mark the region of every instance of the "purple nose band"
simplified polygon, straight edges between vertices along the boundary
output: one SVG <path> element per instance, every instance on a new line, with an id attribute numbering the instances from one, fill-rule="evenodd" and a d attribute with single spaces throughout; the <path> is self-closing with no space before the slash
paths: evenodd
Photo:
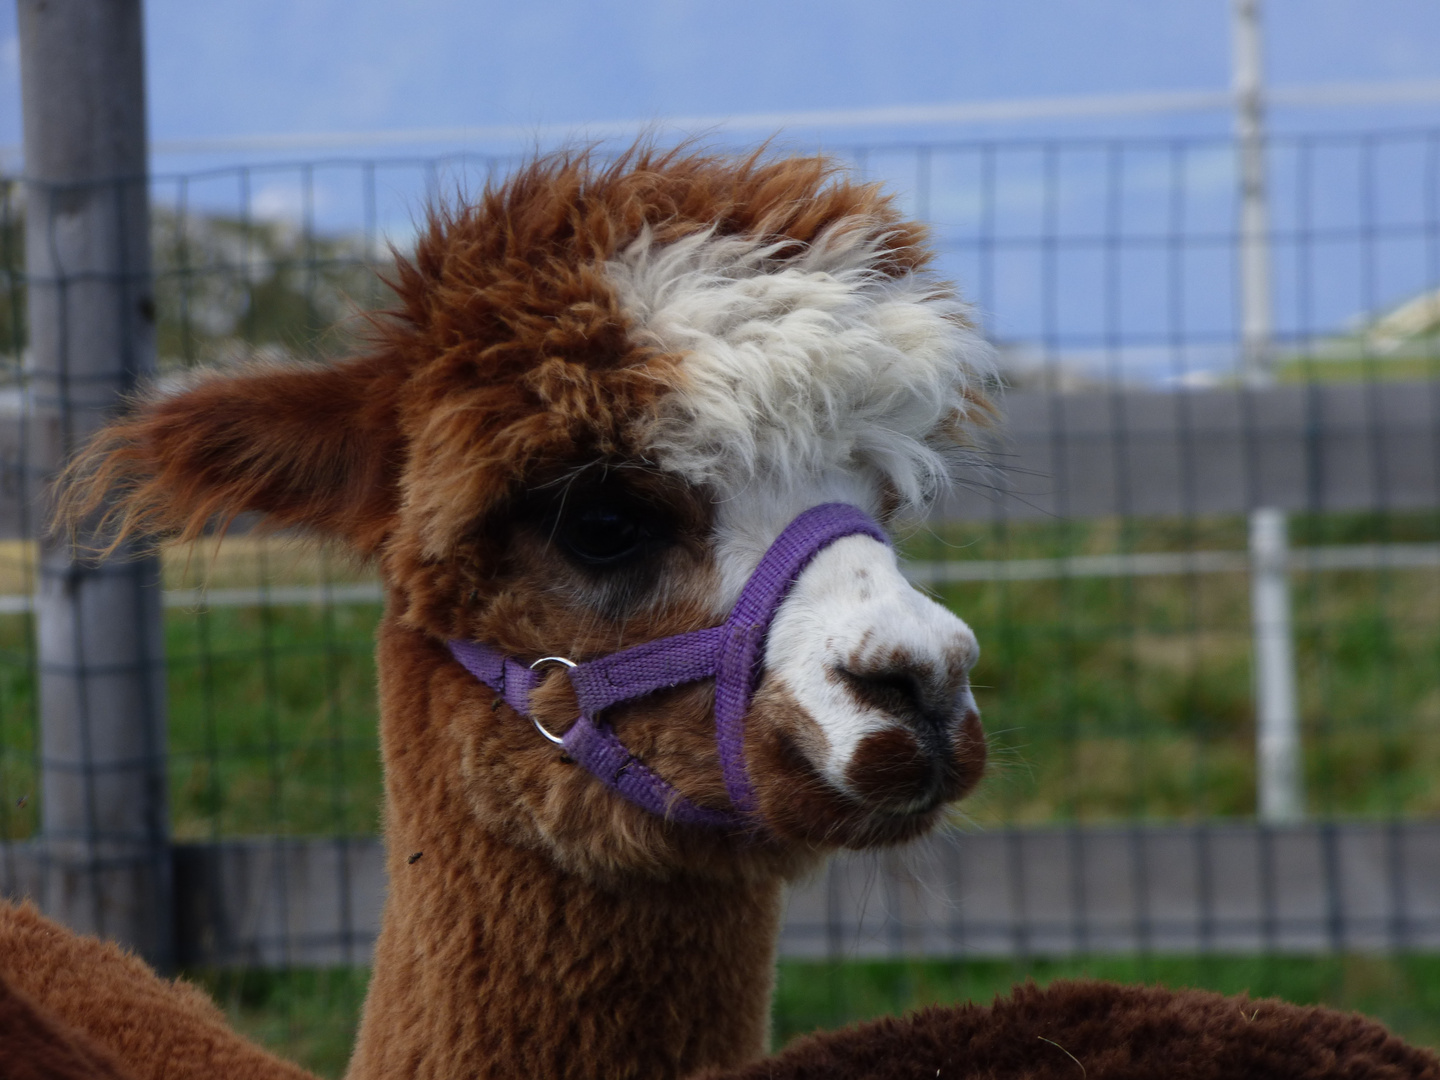
<path id="1" fill-rule="evenodd" d="M 724 624 L 649 642 L 568 667 L 568 674 L 578 699 L 580 716 L 558 741 L 566 754 L 617 793 L 651 813 L 682 823 L 734 829 L 752 829 L 758 800 L 744 760 L 744 722 L 763 667 L 764 644 L 775 613 L 802 572 L 820 551 L 847 535 L 865 535 L 888 544 L 886 534 L 868 514 L 853 505 L 830 502 L 800 513 L 776 538 L 748 580 Z M 628 750 L 601 716 L 606 708 L 660 690 L 714 677 L 716 738 L 722 772 L 732 806 L 729 810 L 708 809 L 692 802 Z M 492 689 L 520 714 L 531 718 L 529 695 L 545 674 L 480 642 L 449 641 L 450 653 L 479 681 Z"/>

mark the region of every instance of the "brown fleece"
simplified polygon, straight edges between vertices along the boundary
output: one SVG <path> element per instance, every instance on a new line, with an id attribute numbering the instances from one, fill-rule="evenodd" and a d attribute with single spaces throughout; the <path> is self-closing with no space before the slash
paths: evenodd
<path id="1" fill-rule="evenodd" d="M 773 948 L 780 911 L 780 880 L 774 851 L 723 859 L 720 841 L 697 833 L 685 867 L 637 863 L 641 854 L 674 838 L 647 842 L 647 836 L 674 832 L 643 814 L 629 815 L 615 798 L 553 750 L 542 755 L 557 784 L 549 799 L 519 790 L 537 782 L 493 759 L 486 726 L 496 726 L 523 748 L 534 744 L 519 718 L 497 723 L 489 702 L 435 642 L 389 620 L 380 634 L 382 736 L 389 794 L 386 825 L 390 890 L 351 1076 L 611 1076 L 676 1077 L 707 1064 L 756 1058 L 766 1045 Z M 396 678 L 393 673 L 418 671 L 424 679 Z M 514 799 L 509 819 L 500 816 L 500 805 Z"/>
<path id="2" fill-rule="evenodd" d="M 27 1006 L 39 1009 L 37 1016 L 53 1021 L 52 1039 L 34 1044 L 31 1051 L 13 1050 L 12 1061 L 27 1061 L 35 1068 L 50 1055 L 64 1061 L 86 1061 L 88 1055 L 130 1080 L 314 1080 L 310 1073 L 277 1058 L 235 1033 L 223 1014 L 201 990 L 181 980 L 162 980 L 142 961 L 109 942 L 82 936 L 44 918 L 29 903 L 19 906 L 0 904 L 0 976 L 14 993 L 3 1022 L 20 1022 Z M 65 1052 L 67 1030 L 79 1036 Z M 100 1070 L 93 1075 L 107 1078 L 112 1074 Z M 0 1071 L 0 1078 L 10 1080 L 11 1073 Z"/>
<path id="3" fill-rule="evenodd" d="M 0 977 L 0 1080 L 134 1080 L 105 1048 L 62 1022 Z"/>
<path id="4" fill-rule="evenodd" d="M 1198 991 L 1061 981 L 1042 989 L 1028 983 L 988 1006 L 937 1007 L 797 1040 L 779 1054 L 741 1069 L 706 1071 L 697 1080 L 1118 1080 L 1440 1080 L 1440 1057 L 1406 1044 L 1373 1020 L 1328 1009 Z"/>

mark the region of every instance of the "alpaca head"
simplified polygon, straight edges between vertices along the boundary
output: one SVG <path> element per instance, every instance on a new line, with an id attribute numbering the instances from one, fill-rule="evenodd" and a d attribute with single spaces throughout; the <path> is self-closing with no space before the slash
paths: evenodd
<path id="1" fill-rule="evenodd" d="M 973 380 L 988 356 L 958 300 L 927 273 L 923 235 L 874 186 L 851 183 L 818 159 L 742 160 L 637 151 L 603 167 L 581 155 L 542 159 L 462 208 L 437 213 L 392 280 L 400 305 L 375 321 L 375 345 L 365 356 L 324 368 L 259 368 L 201 378 L 183 391 L 154 399 L 103 433 L 78 466 L 72 514 L 117 485 L 123 529 L 194 536 L 211 519 L 247 511 L 333 537 L 380 563 L 393 625 L 433 644 L 433 672 L 382 671 L 383 680 L 425 679 L 452 760 L 426 763 L 436 774 L 452 768 L 479 823 L 577 866 L 655 866 L 713 860 L 742 841 L 670 826 L 621 800 L 562 756 L 443 652 L 448 639 L 478 640 L 522 661 L 558 654 L 578 661 L 722 622 L 770 543 L 803 510 L 828 501 L 854 504 L 884 524 L 925 506 L 945 482 L 945 456 L 984 405 Z M 746 717 L 744 750 L 765 837 L 748 848 L 776 851 L 888 842 L 919 834 L 979 778 L 985 749 L 967 678 L 978 648 L 965 624 L 906 584 L 889 547 L 867 536 L 847 536 L 817 554 L 778 609 L 763 651 L 763 672 Z M 713 687 L 698 681 L 613 707 L 605 718 L 639 759 L 701 806 L 727 806 L 714 740 Z M 532 695 L 535 717 L 560 732 L 575 718 L 575 695 L 558 668 Z"/>

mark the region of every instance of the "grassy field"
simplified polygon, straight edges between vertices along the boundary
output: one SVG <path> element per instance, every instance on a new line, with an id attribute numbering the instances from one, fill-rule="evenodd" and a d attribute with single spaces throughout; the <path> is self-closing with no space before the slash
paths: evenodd
<path id="1" fill-rule="evenodd" d="M 984 651 L 974 679 L 992 745 L 992 773 L 958 816 L 982 827 L 1001 822 L 1168 820 L 1249 816 L 1255 803 L 1248 580 L 1244 573 L 949 584 L 936 594 L 974 626 Z M 167 614 L 172 819 L 177 838 L 270 833 L 373 833 L 380 796 L 371 651 L 378 604 L 171 608 Z M 1310 811 L 1349 817 L 1440 814 L 1440 569 L 1297 574 L 1293 595 Z M 916 533 L 904 545 L 916 560 L 1039 558 L 1124 551 L 1244 550 L 1244 521 L 1222 518 L 1136 524 L 1117 521 Z M 29 616 L 5 615 L 0 627 L 0 836 L 30 836 L 37 819 Z M 165 577 L 172 589 L 207 580 L 212 589 L 360 581 L 365 572 L 320 550 L 242 536 L 219 547 L 167 555 Z M 1440 540 L 1440 515 L 1292 518 L 1292 542 L 1298 545 Z M 0 594 L 26 591 L 25 550 L 14 544 L 0 553 Z"/>
<path id="2" fill-rule="evenodd" d="M 1440 1049 L 1440 956 L 1414 955 L 1402 957 L 1092 957 L 1072 960 L 986 961 L 781 962 L 773 1012 L 772 1045 L 778 1049 L 796 1036 L 878 1016 L 895 1015 L 926 1005 L 972 1001 L 986 1004 L 1018 982 L 1033 979 L 1042 985 L 1059 978 L 1091 977 L 1178 987 L 1189 986 L 1365 1012 L 1414 1042 Z M 327 1077 L 342 1075 L 364 991 L 365 971 L 347 970 L 193 974 L 224 1006 L 239 1030 Z"/>
<path id="3" fill-rule="evenodd" d="M 380 779 L 374 697 L 373 633 L 380 614 L 379 604 L 169 608 L 166 614 L 172 830 L 179 840 L 219 835 L 374 833 L 378 826 Z M 29 615 L 0 616 L 0 837 L 30 836 L 39 818 L 34 765 L 34 698 Z M 332 554 L 300 545 L 241 537 L 218 549 L 180 550 L 166 555 L 165 576 L 168 588 L 191 588 L 202 578 L 213 590 L 366 581 L 365 573 Z M 0 553 L 0 592 L 24 592 L 27 551 L 14 543 Z"/>
<path id="4" fill-rule="evenodd" d="M 1243 817 L 1254 812 L 1254 773 L 1249 580 L 1245 573 L 950 585 L 938 593 L 975 628 L 984 652 L 974 675 L 996 766 L 967 812 L 975 822 Z M 1358 817 L 1440 812 L 1440 626 L 1440 570 L 1295 574 L 1291 588 L 1310 812 Z M 1182 522 L 1105 522 L 917 537 L 910 547 L 914 558 L 1005 559 L 1136 552 L 1245 549 L 1244 521 L 1224 518 Z M 1293 545 L 1433 542 L 1440 534 L 1435 515 L 1380 518 L 1356 515 L 1291 519 Z"/>

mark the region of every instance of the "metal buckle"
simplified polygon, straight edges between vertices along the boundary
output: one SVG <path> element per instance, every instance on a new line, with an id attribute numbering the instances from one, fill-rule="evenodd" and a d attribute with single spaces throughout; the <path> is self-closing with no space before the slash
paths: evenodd
<path id="1" fill-rule="evenodd" d="M 553 662 L 563 665 L 568 669 L 572 669 L 577 666 L 574 662 L 566 658 L 558 656 L 551 656 L 538 659 L 528 666 L 533 671 L 542 664 Z M 563 739 L 552 734 L 531 714 L 532 724 L 541 735 L 553 744 L 564 746 Z"/>

